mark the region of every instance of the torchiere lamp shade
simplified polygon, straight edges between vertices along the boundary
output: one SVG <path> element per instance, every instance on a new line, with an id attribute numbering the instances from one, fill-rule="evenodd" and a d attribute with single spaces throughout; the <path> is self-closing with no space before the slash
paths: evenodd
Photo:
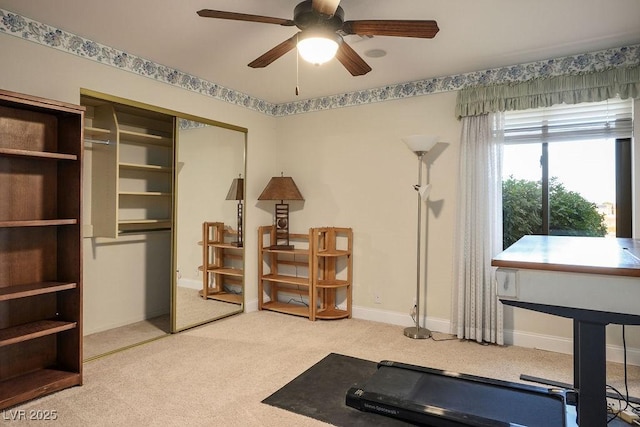
<path id="1" fill-rule="evenodd" d="M 237 241 L 231 244 L 237 247 L 243 247 L 243 205 L 242 205 L 244 198 L 244 179 L 240 177 L 238 178 L 234 178 L 225 200 L 234 200 L 238 201 L 237 210 Z"/>
<path id="2" fill-rule="evenodd" d="M 427 152 L 437 144 L 439 137 L 430 135 L 412 135 L 402 138 L 406 145 L 413 151 L 417 153 L 423 152 L 421 153 Z"/>
<path id="3" fill-rule="evenodd" d="M 270 245 L 272 249 L 291 250 L 295 247 L 289 243 L 289 205 L 284 203 L 284 200 L 305 200 L 291 177 L 279 176 L 281 177 L 272 177 L 267 185 L 257 200 L 279 200 L 280 202 L 275 205 L 275 217 L 274 221 L 275 229 L 275 244 Z"/>

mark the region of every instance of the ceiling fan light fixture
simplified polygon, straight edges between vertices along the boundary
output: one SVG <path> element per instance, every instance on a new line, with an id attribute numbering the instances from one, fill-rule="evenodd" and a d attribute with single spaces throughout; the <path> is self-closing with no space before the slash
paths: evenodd
<path id="1" fill-rule="evenodd" d="M 297 49 L 303 59 L 315 65 L 320 65 L 334 58 L 341 42 L 341 38 L 336 34 L 321 34 L 313 33 L 315 34 L 301 35 L 297 43 Z"/>
<path id="2" fill-rule="evenodd" d="M 345 15 L 339 0 L 302 0 L 294 9 L 293 19 L 287 19 L 242 13 L 205 9 L 198 11 L 198 15 L 202 17 L 271 24 L 287 27 L 296 27 L 301 31 L 272 48 L 248 64 L 252 68 L 264 68 L 297 47 L 304 60 L 317 65 L 324 63 L 335 57 L 352 76 L 362 76 L 373 70 L 360 55 L 343 40 L 344 36 L 354 35 L 362 38 L 378 36 L 432 38 L 438 33 L 439 29 L 436 20 L 414 20 L 382 19 L 345 21 Z M 383 50 L 373 50 L 368 52 L 368 57 L 379 57 L 385 55 Z"/>

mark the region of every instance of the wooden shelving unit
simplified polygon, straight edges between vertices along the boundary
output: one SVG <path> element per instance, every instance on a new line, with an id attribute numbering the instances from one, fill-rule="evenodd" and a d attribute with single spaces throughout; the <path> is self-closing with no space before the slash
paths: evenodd
<path id="1" fill-rule="evenodd" d="M 82 383 L 82 282 L 81 211 L 84 107 L 0 90 L 0 410 L 34 398 Z"/>
<path id="2" fill-rule="evenodd" d="M 258 274 L 259 278 L 258 293 L 258 305 L 260 310 L 268 310 L 305 317 L 311 320 L 322 319 L 335 319 L 351 317 L 352 307 L 352 232 L 349 228 L 322 227 L 310 229 L 308 234 L 290 234 L 290 240 L 294 246 L 294 250 L 271 249 L 271 242 L 275 242 L 275 226 L 261 226 L 259 230 Z M 345 309 L 338 308 L 338 290 L 345 290 L 344 298 L 346 305 Z"/>
<path id="3" fill-rule="evenodd" d="M 39 152 L 30 150 L 26 150 L 7 148 L 2 148 L 0 151 L 0 155 L 7 156 L 18 156 L 30 158 L 56 159 L 61 160 L 77 160 L 77 156 L 75 155 L 61 153 L 43 152 Z"/>
<path id="4" fill-rule="evenodd" d="M 87 142 L 92 144 L 92 176 L 98 178 L 92 180 L 92 222 L 94 236 L 115 238 L 124 233 L 172 229 L 173 163 L 173 154 L 175 127 L 175 118 L 169 115 L 82 95 L 81 103 L 87 107 L 85 126 L 85 135 Z"/>
<path id="5" fill-rule="evenodd" d="M 199 243 L 203 248 L 203 263 L 198 269 L 203 272 L 203 289 L 199 293 L 201 297 L 230 303 L 243 304 L 243 282 L 244 278 L 243 267 L 243 248 L 233 244 L 232 240 L 237 234 L 225 227 L 223 222 L 203 222 L 202 239 Z"/>
<path id="6" fill-rule="evenodd" d="M 276 242 L 275 226 L 260 226 L 258 233 L 258 309 L 263 310 L 268 310 L 305 317 L 315 321 L 314 312 L 311 308 L 314 303 L 314 294 L 312 290 L 310 279 L 313 269 L 309 246 L 310 234 L 303 234 L 289 233 L 290 242 L 296 247 L 292 250 L 270 249 L 271 244 Z M 264 300 L 267 294 L 269 299 Z"/>
<path id="7" fill-rule="evenodd" d="M 313 254 L 317 268 L 316 274 L 312 276 L 312 285 L 316 293 L 317 301 L 315 319 L 331 319 L 350 318 L 352 313 L 352 247 L 353 237 L 351 228 L 322 227 L 312 229 L 312 244 Z M 343 310 L 338 307 L 338 293 L 342 289 L 345 293 L 344 297 L 346 306 Z"/>

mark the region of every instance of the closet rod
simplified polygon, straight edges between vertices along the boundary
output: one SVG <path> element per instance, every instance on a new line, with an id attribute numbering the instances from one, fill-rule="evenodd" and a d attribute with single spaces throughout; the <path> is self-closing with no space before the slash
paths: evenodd
<path id="1" fill-rule="evenodd" d="M 83 142 L 99 144 L 108 145 L 110 144 L 110 140 L 100 140 L 89 138 L 85 138 Z"/>

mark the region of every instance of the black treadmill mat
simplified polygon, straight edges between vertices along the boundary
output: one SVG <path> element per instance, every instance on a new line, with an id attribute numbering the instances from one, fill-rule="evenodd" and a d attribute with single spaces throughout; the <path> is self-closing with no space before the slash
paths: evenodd
<path id="1" fill-rule="evenodd" d="M 382 426 L 397 427 L 413 425 L 402 421 L 374 413 L 362 412 L 347 406 L 345 402 L 346 393 L 353 385 L 361 385 L 368 381 L 377 370 L 377 362 L 331 353 L 277 391 L 262 401 L 263 403 L 299 414 L 337 426 L 348 426 L 361 427 Z"/>
<path id="2" fill-rule="evenodd" d="M 511 387 L 508 383 L 462 375 L 442 374 L 438 372 L 424 372 L 382 365 L 366 384 L 363 390 L 411 404 L 443 408 L 448 411 L 471 415 L 491 420 L 528 426 L 562 426 L 566 417 L 564 402 L 559 396 L 540 391 L 536 391 L 534 387 L 519 387 L 515 384 Z"/>
<path id="3" fill-rule="evenodd" d="M 372 377 L 378 370 L 376 362 L 338 354 L 331 353 L 277 391 L 262 401 L 263 403 L 341 427 L 369 427 L 374 426 L 387 427 L 398 427 L 416 425 L 375 413 L 361 411 L 345 405 L 345 395 L 351 387 L 362 387 L 369 383 Z M 619 419 L 615 419 L 607 425 L 613 427 L 622 427 L 629 425 Z"/>

